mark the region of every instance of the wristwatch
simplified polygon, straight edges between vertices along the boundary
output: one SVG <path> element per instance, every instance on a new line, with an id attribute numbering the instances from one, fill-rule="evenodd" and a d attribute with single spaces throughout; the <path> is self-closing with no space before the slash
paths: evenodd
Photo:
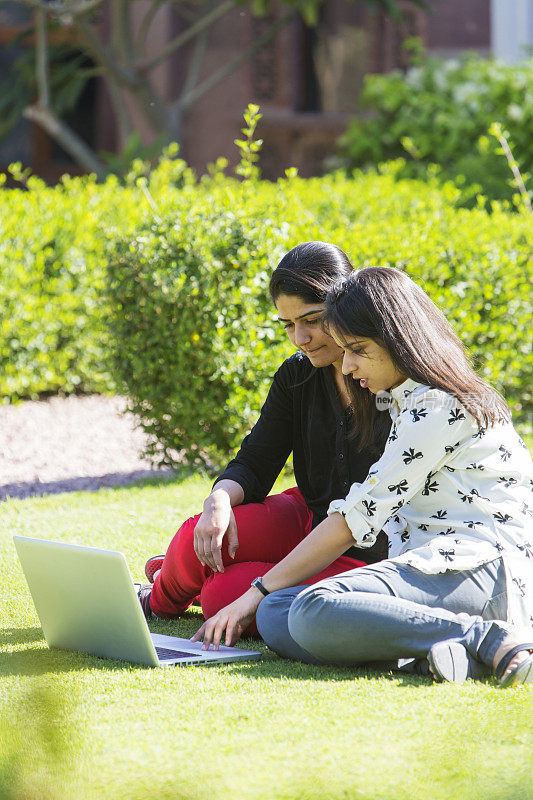
<path id="1" fill-rule="evenodd" d="M 268 596 L 270 593 L 264 586 L 262 582 L 262 577 L 257 577 L 251 582 L 251 586 L 256 587 L 264 596 Z"/>

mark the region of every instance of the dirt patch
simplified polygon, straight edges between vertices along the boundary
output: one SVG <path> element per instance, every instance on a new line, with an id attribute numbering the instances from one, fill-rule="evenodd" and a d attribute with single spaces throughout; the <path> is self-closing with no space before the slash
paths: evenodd
<path id="1" fill-rule="evenodd" d="M 95 490 L 104 486 L 125 485 L 145 477 L 172 476 L 171 470 L 157 468 L 141 455 L 148 438 L 138 426 L 138 421 L 134 415 L 125 412 L 126 398 L 91 395 L 79 397 L 55 397 L 42 401 L 28 401 L 18 405 L 0 406 L 0 499 L 79 490 Z"/>

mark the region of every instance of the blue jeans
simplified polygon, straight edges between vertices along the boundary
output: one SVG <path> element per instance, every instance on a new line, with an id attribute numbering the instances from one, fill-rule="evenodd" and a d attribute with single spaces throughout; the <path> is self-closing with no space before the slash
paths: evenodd
<path id="1" fill-rule="evenodd" d="M 472 570 L 427 574 L 407 565 L 386 561 L 349 571 L 311 586 L 298 586 L 272 593 L 259 604 L 256 620 L 259 631 L 268 646 L 281 656 L 314 664 L 355 664 L 425 658 L 433 644 L 447 640 L 459 640 L 476 660 L 491 666 L 496 651 L 508 634 L 510 626 L 505 623 L 507 600 L 505 572 L 501 557 Z"/>

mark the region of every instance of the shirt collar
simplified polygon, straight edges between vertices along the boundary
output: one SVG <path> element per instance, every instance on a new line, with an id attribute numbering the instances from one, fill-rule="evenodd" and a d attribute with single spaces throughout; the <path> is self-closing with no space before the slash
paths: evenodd
<path id="1" fill-rule="evenodd" d="M 420 383 L 408 378 L 398 386 L 390 390 L 390 393 L 395 401 L 396 404 L 401 410 L 405 402 L 405 399 L 417 388 L 422 385 Z"/>

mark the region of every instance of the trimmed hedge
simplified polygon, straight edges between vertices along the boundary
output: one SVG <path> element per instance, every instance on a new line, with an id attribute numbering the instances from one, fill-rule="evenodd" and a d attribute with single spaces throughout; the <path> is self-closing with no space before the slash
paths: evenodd
<path id="1" fill-rule="evenodd" d="M 335 242 L 349 253 L 355 266 L 376 264 L 400 267 L 420 282 L 456 326 L 482 374 L 502 391 L 523 424 L 531 410 L 530 281 L 532 271 L 531 216 L 508 212 L 496 203 L 490 212 L 480 206 L 471 210 L 456 207 L 461 195 L 454 185 L 398 179 L 398 165 L 383 166 L 380 174 L 333 175 L 306 180 L 294 176 L 273 182 L 239 183 L 218 173 L 196 182 L 181 161 L 166 158 L 142 187 L 134 174 L 126 187 L 111 179 L 101 186 L 86 178 L 74 178 L 53 189 L 38 185 L 25 192 L 4 190 L 0 215 L 9 218 L 9 231 L 0 251 L 1 290 L 11 305 L 0 326 L 1 394 L 26 396 L 44 391 L 118 390 L 127 394 L 145 429 L 159 440 L 154 448 L 168 465 L 176 462 L 176 452 L 193 463 L 206 459 L 214 465 L 225 459 L 252 424 L 277 366 L 292 351 L 267 296 L 268 277 L 283 253 L 301 241 L 319 239 Z M 15 330 L 19 345 L 12 347 Z"/>
<path id="2" fill-rule="evenodd" d="M 102 303 L 104 277 L 102 211 L 113 207 L 113 181 L 102 187 L 90 180 L 66 179 L 53 190 L 36 178 L 30 178 L 27 189 L 1 191 L 0 224 L 2 232 L 0 247 L 0 395 L 6 398 L 36 397 L 44 392 L 103 391 L 115 386 L 109 370 L 107 337 L 104 324 L 106 313 Z"/>
<path id="3" fill-rule="evenodd" d="M 102 392 L 115 390 L 116 384 L 110 370 L 109 345 L 106 322 L 110 312 L 105 302 L 106 260 L 105 251 L 109 230 L 131 231 L 146 218 L 149 208 L 143 192 L 135 183 L 146 166 L 136 161 L 125 185 L 120 184 L 116 176 L 111 176 L 101 185 L 92 176 L 77 178 L 66 175 L 56 187 L 49 187 L 36 176 L 26 177 L 19 164 L 13 165 L 12 172 L 23 185 L 21 189 L 4 189 L 5 176 L 0 174 L 0 396 L 6 401 L 58 392 Z M 186 190 L 194 184 L 194 176 L 181 159 L 164 158 L 152 175 L 152 185 L 162 198 L 161 204 L 177 205 L 185 200 Z"/>
<path id="4" fill-rule="evenodd" d="M 513 65 L 467 53 L 459 59 L 446 59 L 418 56 L 415 64 L 405 72 L 396 70 L 386 74 L 367 76 L 360 99 L 361 108 L 371 110 L 372 116 L 354 119 L 340 141 L 341 154 L 349 167 L 361 167 L 400 157 L 408 158 L 403 168 L 403 176 L 420 178 L 428 164 L 438 164 L 444 177 L 457 179 L 463 187 L 463 202 L 473 204 L 478 191 L 491 199 L 511 199 L 517 190 L 512 184 L 512 174 L 496 139 L 488 134 L 492 122 L 501 123 L 510 136 L 514 156 L 520 164 L 527 183 L 533 163 L 533 56 Z"/>
<path id="5" fill-rule="evenodd" d="M 333 241 L 345 249 L 356 265 L 383 264 L 404 269 L 423 286 L 456 325 L 482 373 L 502 390 L 522 418 L 531 399 L 528 380 L 531 367 L 528 328 L 530 311 L 528 280 L 532 266 L 530 240 L 531 219 L 495 207 L 492 211 L 456 209 L 457 189 L 450 184 L 440 190 L 435 183 L 399 181 L 392 166 L 385 174 L 360 175 L 348 180 L 341 173 L 307 181 L 297 178 L 243 187 L 229 181 L 202 184 L 186 207 L 145 225 L 132 236 L 116 241 L 110 251 L 109 300 L 120 310 L 112 319 L 116 372 L 147 429 L 163 446 L 165 462 L 172 464 L 175 450 L 194 462 L 204 455 L 214 464 L 235 449 L 256 415 L 277 366 L 290 351 L 283 332 L 278 329 L 267 294 L 268 277 L 282 253 L 301 240 L 318 239 Z"/>
<path id="6" fill-rule="evenodd" d="M 146 225 L 133 240 L 126 239 L 116 244 L 110 266 L 109 290 L 120 311 L 112 319 L 115 371 L 130 399 L 131 409 L 143 416 L 144 428 L 158 440 L 150 452 L 159 452 L 162 444 L 165 463 L 172 463 L 177 450 L 190 461 L 215 462 L 233 449 L 242 432 L 252 426 L 264 387 L 287 352 L 286 343 L 273 326 L 271 309 L 267 294 L 269 254 L 263 247 L 271 243 L 274 259 L 282 252 L 276 242 L 280 232 L 273 230 L 265 236 L 259 220 L 246 224 L 229 210 L 192 208 L 157 225 Z"/>

